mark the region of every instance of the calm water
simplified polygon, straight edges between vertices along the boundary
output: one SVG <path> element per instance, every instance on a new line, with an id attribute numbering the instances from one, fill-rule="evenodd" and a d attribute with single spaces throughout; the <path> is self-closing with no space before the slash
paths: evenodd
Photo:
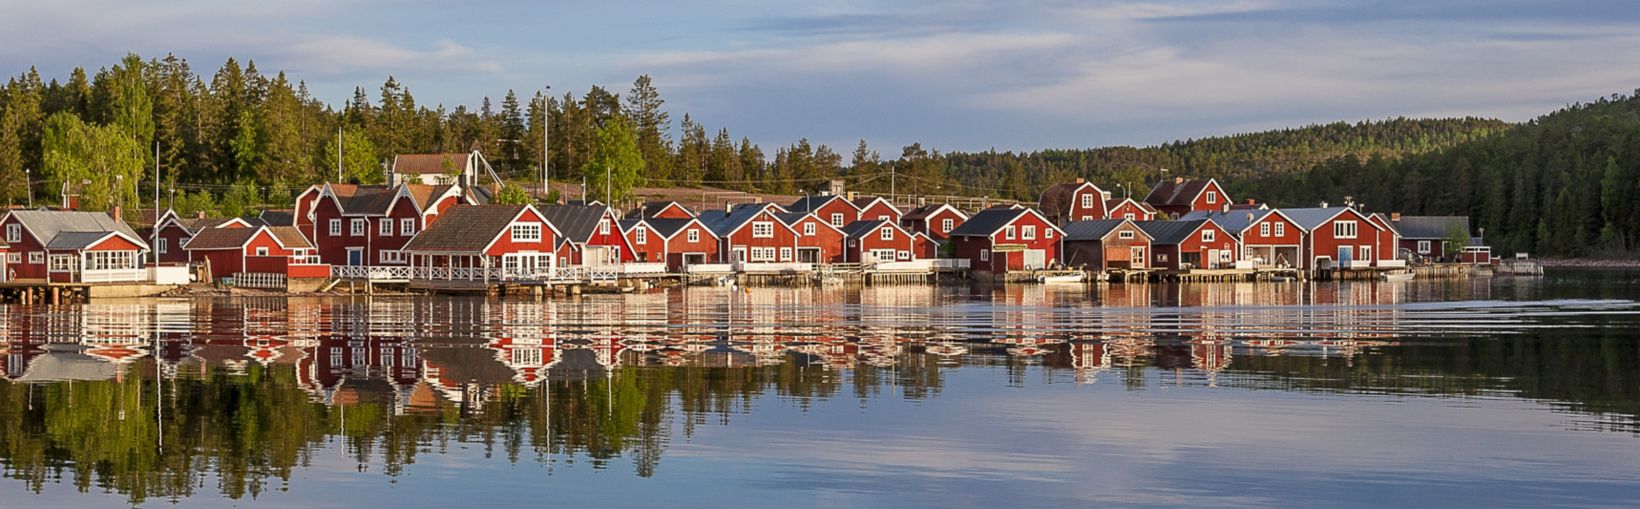
<path id="1" fill-rule="evenodd" d="M 73 307 L 0 307 L 0 507 L 170 506 L 412 507 L 533 506 L 772 507 L 1345 506 L 1636 506 L 1640 497 L 1640 272 L 1571 270 L 1543 278 L 1482 281 L 1113 287 L 1099 292 L 1050 288 L 687 289 L 538 303 L 449 298 L 161 300 Z"/>

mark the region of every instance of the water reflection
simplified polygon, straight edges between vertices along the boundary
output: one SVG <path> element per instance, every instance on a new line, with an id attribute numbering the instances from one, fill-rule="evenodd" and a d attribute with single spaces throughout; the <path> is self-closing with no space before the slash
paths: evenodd
<path id="1" fill-rule="evenodd" d="M 176 300 L 61 307 L 8 307 L 0 343 L 0 457 L 5 475 L 40 493 L 59 481 L 140 501 L 215 493 L 233 500 L 288 488 L 294 472 L 310 466 L 319 450 L 345 450 L 359 469 L 396 477 L 419 458 L 470 445 L 513 462 L 607 465 L 625 457 L 638 477 L 655 476 L 669 445 L 693 436 L 704 426 L 731 426 L 769 397 L 805 410 L 825 400 L 939 399 L 956 372 L 1002 370 L 1010 387 L 1113 384 L 1125 390 L 1230 388 L 1353 394 L 1525 398 L 1580 414 L 1574 428 L 1634 434 L 1640 427 L 1640 349 L 1631 330 L 1636 304 L 1626 300 L 1564 300 L 1542 288 L 1463 281 L 1403 285 L 1377 284 L 1117 286 L 1095 293 L 1038 286 L 933 288 L 915 287 L 733 290 L 694 288 L 566 301 L 522 302 L 465 298 Z"/>

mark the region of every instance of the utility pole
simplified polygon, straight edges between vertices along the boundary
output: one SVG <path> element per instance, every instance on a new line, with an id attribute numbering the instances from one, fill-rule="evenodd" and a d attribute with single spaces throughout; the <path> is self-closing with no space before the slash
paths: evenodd
<path id="1" fill-rule="evenodd" d="M 343 128 L 338 126 L 337 143 L 337 183 L 341 182 L 342 178 L 343 158 Z"/>
<path id="2" fill-rule="evenodd" d="M 545 84 L 542 97 L 543 147 L 542 158 L 542 197 L 545 201 L 550 195 L 550 155 L 549 146 L 551 90 L 550 84 Z"/>
<path id="3" fill-rule="evenodd" d="M 891 166 L 891 188 L 890 197 L 894 196 L 896 193 L 897 167 L 892 165 Z"/>
<path id="4" fill-rule="evenodd" d="M 32 180 L 32 169 L 25 168 L 25 176 L 26 174 L 25 185 L 28 196 L 28 206 L 31 210 L 34 206 L 33 203 Z"/>
<path id="5" fill-rule="evenodd" d="M 154 168 L 155 185 L 154 194 L 154 205 L 155 223 L 153 226 L 153 242 L 150 247 L 154 257 L 154 263 L 157 268 L 159 261 L 159 254 L 158 249 L 159 231 L 158 224 L 161 216 L 160 209 L 160 158 L 159 143 L 156 139 L 154 146 L 155 163 Z"/>

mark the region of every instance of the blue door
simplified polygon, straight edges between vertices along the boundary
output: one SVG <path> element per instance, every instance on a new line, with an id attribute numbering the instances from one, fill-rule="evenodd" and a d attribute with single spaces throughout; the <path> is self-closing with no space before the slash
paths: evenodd
<path id="1" fill-rule="evenodd" d="M 363 251 L 358 249 L 349 249 L 347 252 L 347 264 L 350 266 L 356 266 L 363 265 Z"/>

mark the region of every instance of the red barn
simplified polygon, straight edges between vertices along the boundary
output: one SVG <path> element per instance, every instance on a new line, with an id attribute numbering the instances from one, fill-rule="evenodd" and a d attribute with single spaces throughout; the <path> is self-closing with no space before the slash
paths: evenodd
<path id="1" fill-rule="evenodd" d="M 460 280 L 539 279 L 557 268 L 554 251 L 562 232 L 539 211 L 530 205 L 472 205 L 451 208 L 436 222 L 405 245 L 404 249 L 410 256 L 416 278 Z M 452 268 L 486 270 L 445 271 Z"/>
<path id="2" fill-rule="evenodd" d="M 1043 192 L 1039 199 L 1038 207 L 1047 218 L 1060 225 L 1075 221 L 1083 221 L 1105 219 L 1109 216 L 1106 203 L 1110 198 L 1110 194 L 1079 177 L 1074 183 L 1061 183 L 1050 186 Z"/>
<path id="3" fill-rule="evenodd" d="M 802 212 L 776 213 L 776 215 L 796 232 L 798 246 L 797 261 L 804 263 L 839 263 L 845 261 L 845 233 L 844 229 L 833 226 L 816 215 Z"/>
<path id="4" fill-rule="evenodd" d="M 129 226 L 119 219 L 102 212 L 30 210 L 13 210 L 0 219 L 0 229 L 4 230 L 4 241 L 7 245 L 6 281 L 89 282 L 134 282 L 146 280 L 147 274 L 143 267 L 143 255 L 150 247 Z"/>
<path id="5" fill-rule="evenodd" d="M 811 213 L 834 227 L 839 229 L 860 219 L 860 210 L 855 204 L 840 196 L 834 195 L 819 195 L 815 196 L 806 196 L 792 203 L 786 209 L 792 212 L 806 212 Z"/>
<path id="6" fill-rule="evenodd" d="M 1065 225 L 1064 251 L 1067 265 L 1087 267 L 1096 270 L 1146 268 L 1152 237 L 1130 219 L 1105 219 L 1101 220 L 1071 222 Z"/>
<path id="7" fill-rule="evenodd" d="M 1143 201 L 1160 212 L 1176 218 L 1193 211 L 1222 211 L 1224 206 L 1234 202 L 1215 179 L 1186 179 L 1179 177 L 1171 181 L 1164 181 L 1153 188 Z"/>
<path id="8" fill-rule="evenodd" d="M 455 205 L 472 202 L 457 186 L 447 185 L 402 184 L 394 187 L 345 184 L 326 184 L 307 215 L 313 217 L 311 241 L 317 248 L 321 261 L 334 265 L 406 265 L 409 261 L 400 249 L 420 231 L 435 221 L 442 213 Z M 298 205 L 304 197 L 298 197 Z"/>
<path id="9" fill-rule="evenodd" d="M 1137 223 L 1152 239 L 1152 267 L 1171 270 L 1214 269 L 1233 268 L 1241 248 L 1235 237 L 1212 220 L 1206 219 L 1191 220 L 1157 221 Z"/>
<path id="10" fill-rule="evenodd" d="M 914 233 L 922 233 L 936 241 L 944 241 L 949 238 L 950 232 L 968 220 L 968 215 L 948 204 L 942 204 L 925 205 L 914 209 L 906 213 L 900 220 L 900 224 L 908 230 Z"/>
<path id="11" fill-rule="evenodd" d="M 540 208 L 539 214 L 559 230 L 566 245 L 559 247 L 559 264 L 571 266 L 601 266 L 637 261 L 635 248 L 620 229 L 614 211 L 605 205 L 595 203 L 584 205 L 553 205 Z"/>
<path id="12" fill-rule="evenodd" d="M 763 263 L 795 262 L 798 243 L 797 232 L 777 216 L 781 209 L 773 204 L 749 204 L 736 207 L 726 213 L 720 212 L 703 216 L 703 220 L 720 240 L 720 253 L 725 254 L 725 261 Z"/>
<path id="13" fill-rule="evenodd" d="M 867 197 L 851 200 L 859 211 L 857 220 L 883 220 L 898 223 L 903 215 L 903 212 L 886 200 L 880 197 Z"/>
<path id="14" fill-rule="evenodd" d="M 1378 261 L 1393 259 L 1393 246 L 1385 253 L 1385 235 L 1380 226 L 1365 214 L 1347 207 L 1297 208 L 1280 209 L 1282 213 L 1300 225 L 1307 233 L 1302 260 L 1304 269 L 1337 268 L 1362 268 L 1376 266 Z"/>
<path id="15" fill-rule="evenodd" d="M 1042 269 L 1059 262 L 1062 236 L 1063 232 L 1035 210 L 1017 206 L 998 206 L 980 211 L 951 233 L 954 257 L 969 259 L 972 270 L 1000 274 L 1010 271 Z"/>
<path id="16" fill-rule="evenodd" d="M 192 262 L 209 264 L 212 279 L 235 277 L 243 273 L 262 273 L 283 274 L 289 277 L 329 277 L 329 266 L 318 263 L 314 247 L 293 227 L 275 227 L 260 226 L 252 228 L 205 228 L 195 235 L 183 246 Z"/>
<path id="17" fill-rule="evenodd" d="M 1106 207 L 1109 219 L 1128 219 L 1134 221 L 1150 221 L 1155 220 L 1157 211 L 1148 205 L 1130 198 L 1108 200 Z"/>
<path id="18" fill-rule="evenodd" d="M 918 259 L 935 259 L 943 257 L 943 244 L 928 235 L 921 232 L 912 232 L 915 239 L 914 257 Z"/>
<path id="19" fill-rule="evenodd" d="M 1467 216 L 1402 216 L 1397 213 L 1389 217 L 1403 237 L 1398 248 L 1419 257 L 1438 259 L 1453 259 L 1448 253 L 1456 255 L 1464 251 L 1472 237 Z M 1463 244 L 1448 246 L 1448 239 L 1457 236 L 1466 240 Z"/>
<path id="20" fill-rule="evenodd" d="M 882 220 L 853 222 L 844 229 L 846 236 L 846 262 L 865 263 L 909 261 L 915 258 L 916 243 L 913 235 L 893 222 Z"/>

